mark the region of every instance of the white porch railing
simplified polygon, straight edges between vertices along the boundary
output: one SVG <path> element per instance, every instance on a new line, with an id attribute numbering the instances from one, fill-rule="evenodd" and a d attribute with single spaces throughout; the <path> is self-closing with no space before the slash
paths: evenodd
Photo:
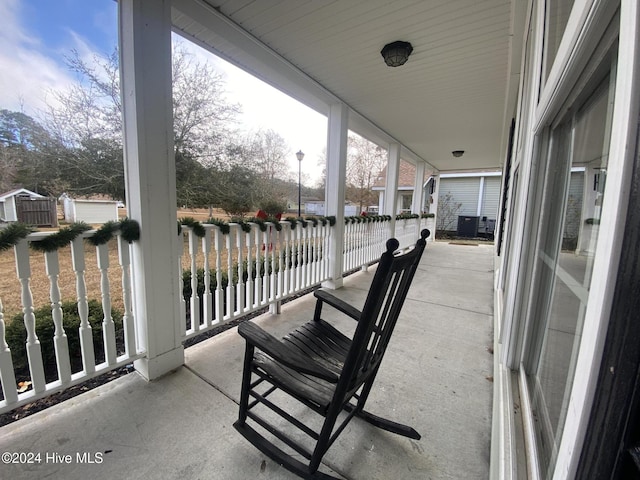
<path id="1" fill-rule="evenodd" d="M 19 321 L 25 327 L 20 352 L 11 350 L 6 337 L 5 318 L 0 297 L 0 379 L 2 384 L 1 413 L 76 384 L 144 357 L 147 353 L 137 349 L 144 339 L 137 341 L 133 310 L 130 246 L 118 233 L 110 243 L 93 247 L 83 240 L 93 235 L 93 230 L 80 235 L 63 249 L 42 253 L 34 252 L 28 245 L 40 242 L 53 233 L 32 233 L 15 245 L 14 250 L 17 277 L 16 288 L 20 290 Z M 193 227 L 183 226 L 178 255 L 180 266 L 182 291 L 179 320 L 183 339 L 187 340 L 216 326 L 268 306 L 278 307 L 280 301 L 329 279 L 329 237 L 335 230 L 328 224 L 296 221 L 295 225 L 284 221 L 264 225 L 231 223 L 227 234 L 219 225 L 203 224 L 204 235 L 200 238 Z M 375 262 L 383 251 L 392 223 L 387 216 L 371 219 L 347 218 L 343 241 L 343 271 L 347 272 Z M 413 245 L 426 219 L 401 219 L 395 221 L 396 235 L 402 248 Z M 64 299 L 72 301 L 73 313 L 80 317 L 79 327 L 65 328 Z M 101 333 L 97 333 L 90 325 L 90 306 L 94 316 L 97 307 Z M 38 292 L 48 291 L 47 298 L 33 298 L 31 287 L 33 282 L 38 282 Z M 38 334 L 41 322 L 48 323 L 48 338 Z M 70 346 L 69 339 L 77 328 L 79 347 Z M 121 318 L 114 319 L 114 311 L 122 311 L 122 328 L 116 328 Z M 17 381 L 29 386 L 25 391 L 17 386 Z M 14 313 L 19 310 L 17 305 L 11 309 Z M 43 356 L 43 351 L 56 353 Z M 23 368 L 15 368 L 21 360 Z M 60 278 L 65 278 L 61 289 Z"/>
<path id="2" fill-rule="evenodd" d="M 422 224 L 427 222 L 420 218 L 400 218 L 396 219 L 395 228 L 395 236 L 398 240 L 400 244 L 400 248 L 406 248 L 414 244 L 419 237 L 422 228 Z"/>
<path id="3" fill-rule="evenodd" d="M 243 231 L 240 224 L 229 223 L 230 231 L 226 235 L 217 225 L 203 225 L 206 233 L 200 240 L 192 228 L 185 226 L 183 230 L 186 237 L 180 256 L 181 268 L 188 265 L 182 279 L 183 297 L 181 308 L 183 335 L 187 339 L 218 325 L 267 306 L 274 305 L 289 296 L 319 284 L 328 278 L 328 240 L 331 227 L 327 224 L 306 222 L 306 228 L 299 220 L 294 226 L 289 222 L 281 222 L 279 231 L 274 223 L 267 223 L 264 233 L 258 224 L 249 223 L 250 231 Z"/>
<path id="4" fill-rule="evenodd" d="M 393 236 L 399 241 L 401 249 L 414 245 L 419 236 L 422 229 L 427 227 L 427 219 L 419 218 L 396 219 L 395 224 L 395 235 L 391 231 L 391 218 L 383 216 L 376 216 L 372 217 L 346 217 L 345 222 L 345 228 L 343 252 L 343 268 L 345 272 L 351 271 L 376 262 L 384 251 L 386 241 Z"/>
<path id="5" fill-rule="evenodd" d="M 390 237 L 390 229 L 391 225 L 390 218 L 382 216 L 368 218 L 364 217 L 346 217 L 345 222 L 344 242 L 343 251 L 343 268 L 345 272 L 351 271 L 374 262 L 379 259 L 380 255 L 384 252 L 386 240 Z"/>
<path id="6" fill-rule="evenodd" d="M 20 320 L 23 322 L 26 335 L 24 352 L 19 352 L 27 358 L 19 358 L 18 352 L 12 352 L 7 341 L 5 319 L 0 298 L 0 378 L 2 385 L 1 413 L 82 382 L 88 379 L 132 362 L 144 356 L 144 352 L 136 350 L 136 335 L 132 307 L 130 244 L 117 233 L 112 242 L 93 247 L 86 244 L 83 240 L 96 232 L 88 231 L 76 237 L 66 248 L 42 253 L 30 252 L 29 244 L 40 242 L 52 234 L 43 232 L 30 234 L 15 245 L 14 250 L 22 313 Z M 73 333 L 64 326 L 63 299 L 59 278 L 63 272 L 69 285 L 63 284 L 62 290 L 75 290 L 74 301 L 76 310 L 80 320 L 78 329 L 79 351 L 70 350 L 68 334 Z M 99 275 L 98 286 L 102 321 L 99 359 L 94 348 L 94 332 L 90 323 L 90 306 L 95 306 L 95 302 L 90 302 L 85 274 L 90 266 L 93 275 Z M 37 327 L 43 319 L 36 319 L 35 311 L 40 309 L 45 301 L 49 305 L 53 327 L 49 323 L 47 331 L 53 330 L 52 338 L 38 338 Z M 49 291 L 48 299 L 38 299 L 39 305 L 34 303 L 31 287 L 34 278 Z M 117 333 L 112 311 L 115 290 L 122 309 L 122 329 Z M 121 285 L 116 286 L 109 279 L 113 263 L 117 263 L 121 272 Z M 96 264 L 87 265 L 87 248 L 95 248 L 95 254 L 90 257 Z M 48 359 L 43 357 L 43 351 L 51 354 L 51 347 L 55 353 L 55 365 Z M 15 370 L 16 362 L 29 366 L 26 373 L 23 369 Z M 72 367 L 78 357 L 82 360 L 79 369 Z M 15 381 L 20 381 L 24 388 L 19 388 Z M 43 343 L 48 343 L 45 350 Z M 117 343 L 121 346 L 118 352 Z"/>

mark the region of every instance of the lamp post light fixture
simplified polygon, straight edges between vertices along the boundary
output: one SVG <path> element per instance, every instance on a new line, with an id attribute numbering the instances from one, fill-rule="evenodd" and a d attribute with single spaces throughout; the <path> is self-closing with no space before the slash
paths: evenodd
<path id="1" fill-rule="evenodd" d="M 304 157 L 304 153 L 300 150 L 296 153 L 297 160 L 299 161 L 299 171 L 298 192 L 298 217 L 301 217 L 301 164 Z"/>

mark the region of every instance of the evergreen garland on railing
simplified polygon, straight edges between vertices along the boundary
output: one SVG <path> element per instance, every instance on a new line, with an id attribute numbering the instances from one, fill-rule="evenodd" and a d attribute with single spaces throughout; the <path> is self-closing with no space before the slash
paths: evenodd
<path id="1" fill-rule="evenodd" d="M 241 218 L 232 218 L 230 222 L 231 223 L 235 223 L 239 225 L 242 231 L 246 232 L 247 233 L 251 232 L 251 225 L 243 219 Z"/>
<path id="2" fill-rule="evenodd" d="M 179 228 L 178 233 L 181 233 L 182 224 L 192 229 L 195 235 L 199 237 L 204 237 L 206 233 L 205 229 L 202 224 L 198 221 L 191 217 L 184 217 L 178 220 Z"/>
<path id="3" fill-rule="evenodd" d="M 272 223 L 277 231 L 281 231 L 282 229 L 282 225 L 278 219 L 274 217 L 268 217 L 266 220 L 266 222 L 268 222 Z"/>
<path id="4" fill-rule="evenodd" d="M 345 224 L 366 223 L 374 223 L 379 222 L 390 221 L 392 217 L 388 215 L 358 215 L 354 216 L 345 216 L 344 218 Z M 335 224 L 335 217 L 330 217 L 333 218 L 333 222 L 331 225 Z M 416 219 L 417 217 L 411 217 Z"/>
<path id="5" fill-rule="evenodd" d="M 130 243 L 139 240 L 140 236 L 140 228 L 137 221 L 126 218 L 118 222 L 110 221 L 103 224 L 94 234 L 87 238 L 87 239 L 92 245 L 97 246 L 108 243 L 119 230 L 123 239 Z"/>
<path id="6" fill-rule="evenodd" d="M 221 233 L 225 235 L 230 233 L 230 228 L 229 223 L 228 223 L 223 220 L 215 218 L 209 218 L 205 223 L 215 225 L 220 229 Z"/>
<path id="7" fill-rule="evenodd" d="M 282 231 L 282 225 L 281 221 L 274 217 L 269 217 L 265 219 L 254 217 L 247 220 L 237 218 L 232 218 L 230 222 L 215 218 L 210 218 L 204 223 L 215 225 L 219 227 L 222 234 L 230 234 L 230 223 L 238 224 L 243 231 L 247 233 L 251 232 L 251 223 L 256 224 L 263 233 L 271 223 L 277 231 Z M 315 228 L 321 222 L 323 226 L 327 224 L 334 226 L 336 222 L 336 216 L 329 216 L 327 217 L 322 216 L 318 217 L 309 217 L 305 218 L 299 217 L 287 217 L 283 220 L 290 223 L 293 231 L 300 222 L 302 228 L 306 228 L 308 224 L 312 224 Z M 182 233 L 182 226 L 184 225 L 191 228 L 197 236 L 202 237 L 205 235 L 205 228 L 201 223 L 190 217 L 185 217 L 178 220 L 178 234 Z"/>
<path id="8" fill-rule="evenodd" d="M 435 218 L 435 213 L 422 213 L 419 217 L 424 219 L 427 218 Z"/>
<path id="9" fill-rule="evenodd" d="M 62 228 L 57 232 L 48 236 L 37 242 L 31 242 L 31 247 L 35 250 L 45 252 L 52 252 L 66 246 L 74 240 L 80 235 L 86 231 L 91 230 L 91 226 L 83 222 L 76 222 L 67 227 Z"/>
<path id="10" fill-rule="evenodd" d="M 110 221 L 104 224 L 90 236 L 86 238 L 92 245 L 96 246 L 104 244 L 111 240 L 118 230 L 120 234 L 128 243 L 139 240 L 140 236 L 140 228 L 138 222 L 126 218 L 119 222 Z M 51 252 L 66 246 L 85 232 L 91 230 L 91 226 L 83 222 L 76 222 L 67 227 L 62 228 L 58 231 L 39 240 L 30 242 L 30 246 L 36 251 Z M 21 223 L 13 223 L 0 231 L 0 251 L 6 250 L 14 246 L 29 235 L 37 230 L 28 225 Z"/>
<path id="11" fill-rule="evenodd" d="M 417 214 L 402 213 L 404 214 L 400 214 L 396 215 L 396 220 L 402 220 L 415 219 L 421 217 Z"/>
<path id="12" fill-rule="evenodd" d="M 249 221 L 247 222 L 257 224 L 261 232 L 266 232 L 268 226 L 267 225 L 265 221 L 265 220 L 255 217 L 252 218 L 248 220 Z"/>
<path id="13" fill-rule="evenodd" d="M 295 230 L 296 226 L 297 226 L 298 218 L 289 216 L 285 218 L 285 221 L 289 222 L 291 230 Z"/>
<path id="14" fill-rule="evenodd" d="M 119 228 L 121 237 L 129 243 L 131 243 L 140 239 L 141 232 L 139 223 L 135 220 L 127 218 L 125 218 L 119 222 Z"/>
<path id="15" fill-rule="evenodd" d="M 28 225 L 21 223 L 13 223 L 4 228 L 0 229 L 0 251 L 6 250 L 16 245 L 21 240 L 25 238 L 35 230 Z"/>

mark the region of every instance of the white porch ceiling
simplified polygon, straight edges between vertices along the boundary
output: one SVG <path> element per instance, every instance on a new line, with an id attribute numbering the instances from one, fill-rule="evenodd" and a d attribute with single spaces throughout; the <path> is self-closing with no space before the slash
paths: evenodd
<path id="1" fill-rule="evenodd" d="M 499 168 L 503 160 L 518 79 L 522 13 L 513 11 L 512 0 L 315 0 L 174 0 L 172 16 L 175 30 L 324 114 L 329 103 L 343 101 L 357 113 L 350 116 L 350 128 L 378 142 L 397 141 L 404 145 L 403 158 L 414 162 L 424 160 L 441 171 Z M 409 41 L 414 49 L 406 65 L 395 68 L 386 67 L 379 52 L 384 45 L 396 40 Z M 453 158 L 451 150 L 466 150 L 462 158 Z"/>

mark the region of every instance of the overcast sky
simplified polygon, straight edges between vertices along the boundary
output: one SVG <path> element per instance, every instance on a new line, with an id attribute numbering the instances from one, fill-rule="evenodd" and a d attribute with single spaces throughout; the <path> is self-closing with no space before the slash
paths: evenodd
<path id="1" fill-rule="evenodd" d="M 75 79 L 64 64 L 64 57 L 74 49 L 83 57 L 89 57 L 94 53 L 109 54 L 117 44 L 117 3 L 111 0 L 0 0 L 0 18 L 4 19 L 0 33 L 0 109 L 17 110 L 37 118 L 51 100 L 50 90 L 67 88 Z M 225 74 L 229 99 L 242 105 L 241 127 L 246 130 L 271 128 L 282 135 L 290 146 L 289 161 L 291 170 L 297 174 L 298 164 L 294 153 L 301 149 L 306 155 L 302 164 L 303 182 L 312 186 L 319 178 L 322 167 L 317 163 L 326 145 L 326 118 L 226 62 L 193 45 L 191 50 L 201 58 L 206 58 Z M 190 44 L 178 36 L 179 41 Z"/>

